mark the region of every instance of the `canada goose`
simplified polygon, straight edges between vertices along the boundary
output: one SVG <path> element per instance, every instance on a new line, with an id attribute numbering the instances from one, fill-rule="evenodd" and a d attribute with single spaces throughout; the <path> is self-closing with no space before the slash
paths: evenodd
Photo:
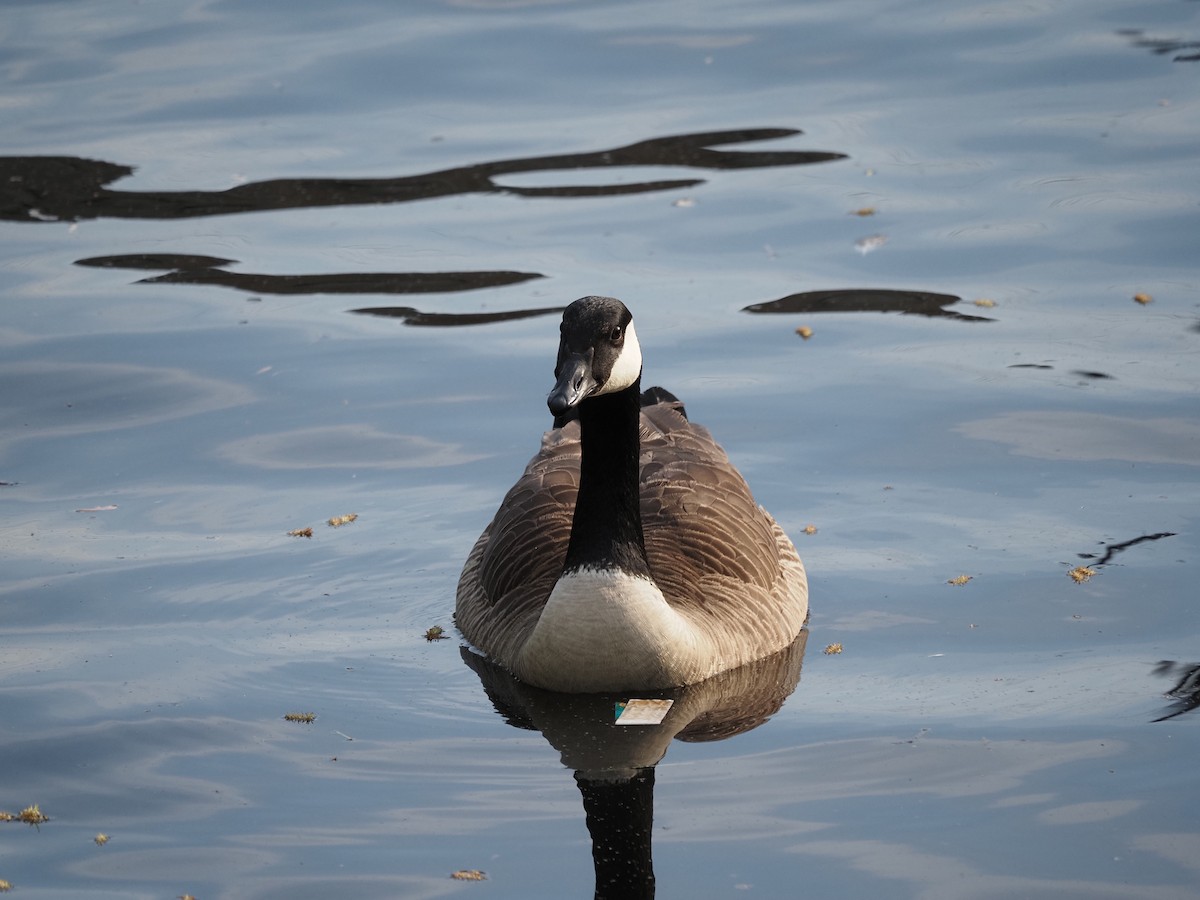
<path id="1" fill-rule="evenodd" d="M 681 402 L 659 387 L 640 393 L 642 358 L 630 311 L 618 299 L 592 296 L 577 300 L 564 310 L 553 390 L 546 400 L 556 423 L 467 558 L 458 586 L 455 621 L 467 641 L 529 684 L 555 691 L 579 693 L 688 685 L 782 649 L 793 641 L 807 618 L 808 594 L 805 570 L 790 540 L 769 514 L 755 503 L 745 482 L 706 429 L 689 422 Z"/>

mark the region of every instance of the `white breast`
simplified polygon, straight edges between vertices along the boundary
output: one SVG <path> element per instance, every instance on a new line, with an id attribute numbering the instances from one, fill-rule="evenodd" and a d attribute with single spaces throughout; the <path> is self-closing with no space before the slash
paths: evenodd
<path id="1" fill-rule="evenodd" d="M 524 681 L 553 691 L 598 692 L 637 687 L 665 687 L 698 681 L 708 676 L 713 655 L 693 626 L 670 607 L 653 581 L 614 569 L 583 569 L 564 574 L 557 582 L 535 628 L 519 653 L 513 670 Z"/>

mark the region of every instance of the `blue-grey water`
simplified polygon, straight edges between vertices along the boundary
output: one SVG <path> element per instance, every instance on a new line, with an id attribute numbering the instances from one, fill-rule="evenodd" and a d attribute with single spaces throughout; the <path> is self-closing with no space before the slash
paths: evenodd
<path id="1" fill-rule="evenodd" d="M 0 876 L 17 896 L 43 898 L 591 897 L 594 840 L 609 869 L 645 884 L 651 855 L 658 897 L 1181 898 L 1200 896 L 1200 713 L 1162 696 L 1200 652 L 1195 600 L 1200 467 L 1200 4 L 1194 0 L 858 0 L 844 3 L 502 0 L 152 3 L 47 0 L 0 4 L 0 812 L 38 806 L 46 823 L 0 822 Z M 649 383 L 667 385 L 723 443 L 763 503 L 792 535 L 811 573 L 812 615 L 806 644 L 768 668 L 676 696 L 675 719 L 634 733 L 609 725 L 606 706 L 531 694 L 461 653 L 451 616 L 459 566 L 545 429 L 560 306 L 591 292 L 621 297 L 636 313 Z M 616 784 L 614 844 L 588 831 L 588 818 Z"/>

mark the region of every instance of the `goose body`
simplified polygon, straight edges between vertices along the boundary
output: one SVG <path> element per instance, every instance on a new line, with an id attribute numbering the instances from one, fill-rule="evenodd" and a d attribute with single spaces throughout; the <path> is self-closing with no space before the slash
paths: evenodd
<path id="1" fill-rule="evenodd" d="M 528 684 L 573 693 L 671 687 L 693 683 L 776 652 L 791 644 L 808 618 L 808 594 L 805 570 L 790 540 L 771 516 L 755 503 L 748 486 L 706 429 L 689 421 L 680 402 L 661 388 L 640 392 L 641 354 L 629 309 L 613 298 L 585 297 L 564 311 L 555 386 L 547 401 L 556 422 L 468 556 L 458 586 L 455 622 L 469 642 Z"/>

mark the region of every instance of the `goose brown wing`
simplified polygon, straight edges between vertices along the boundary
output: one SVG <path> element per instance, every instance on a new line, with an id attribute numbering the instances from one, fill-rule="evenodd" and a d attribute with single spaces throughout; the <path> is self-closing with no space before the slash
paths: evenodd
<path id="1" fill-rule="evenodd" d="M 656 582 L 672 606 L 719 639 L 778 648 L 790 643 L 807 614 L 807 591 L 803 568 L 789 539 L 769 515 L 756 504 L 746 483 L 705 428 L 688 422 L 676 400 L 644 406 L 641 418 L 641 509 L 648 562 Z M 458 585 L 456 623 L 468 641 L 495 659 L 512 659 L 532 630 L 563 568 L 578 488 L 580 452 L 579 422 L 546 432 L 540 450 L 509 492 L 468 558 Z M 751 660 L 762 654 L 751 649 L 744 657 Z"/>
<path id="2" fill-rule="evenodd" d="M 580 430 L 577 420 L 545 434 L 539 452 L 506 495 L 495 516 L 477 542 L 464 567 L 458 586 L 456 624 L 471 643 L 496 658 L 512 658 L 504 652 L 510 644 L 514 653 L 531 631 L 561 571 L 567 548 L 578 487 L 580 460 Z"/>
<path id="3" fill-rule="evenodd" d="M 647 553 L 653 575 L 667 597 L 703 605 L 706 599 L 696 589 L 705 578 L 717 577 L 770 592 L 782 575 L 773 521 L 758 507 L 746 483 L 705 428 L 687 421 L 667 403 L 643 409 L 641 508 Z"/>

